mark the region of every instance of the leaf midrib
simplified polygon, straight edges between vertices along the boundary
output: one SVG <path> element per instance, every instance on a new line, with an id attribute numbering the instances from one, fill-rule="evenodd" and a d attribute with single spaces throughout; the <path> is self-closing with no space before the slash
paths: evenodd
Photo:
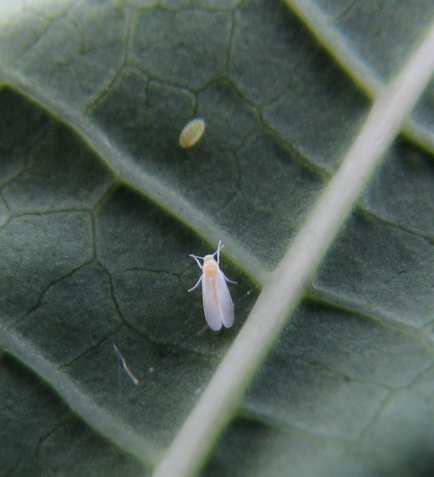
<path id="1" fill-rule="evenodd" d="M 255 285 L 261 286 L 266 282 L 271 269 L 259 260 L 247 249 L 215 223 L 212 218 L 167 185 L 159 178 L 149 174 L 141 167 L 131 162 L 125 163 L 122 152 L 115 147 L 101 130 L 84 117 L 80 111 L 76 111 L 66 105 L 57 103 L 41 91 L 34 88 L 27 79 L 18 73 L 9 71 L 0 64 L 0 85 L 10 87 L 37 104 L 72 130 L 88 145 L 98 158 L 112 173 L 116 178 L 119 184 L 124 184 L 142 196 L 154 202 L 168 214 L 195 232 L 198 236 L 212 244 L 217 244 L 220 239 L 226 244 L 226 255 L 241 269 L 245 272 Z M 386 218 L 364 207 L 359 202 L 357 209 L 368 215 L 408 233 L 430 240 L 432 237 L 412 228 Z M 309 170 L 317 170 L 319 180 L 329 179 L 333 176 L 329 170 L 313 162 L 307 157 L 303 156 L 303 160 L 298 162 L 305 162 Z M 285 140 L 263 119 L 265 126 L 285 144 Z"/>
<path id="2" fill-rule="evenodd" d="M 199 236 L 211 243 L 215 243 L 221 238 L 226 244 L 225 255 L 231 259 L 251 280 L 261 287 L 267 282 L 269 271 L 240 244 L 210 220 L 203 212 L 198 210 L 189 202 L 184 200 L 180 206 L 179 196 L 157 178 L 148 176 L 136 166 L 126 166 L 122 159 L 122 155 L 107 140 L 103 133 L 80 115 L 66 107 L 60 107 L 48 98 L 33 88 L 24 80 L 17 75 L 3 73 L 3 79 L 7 86 L 15 89 L 47 110 L 52 116 L 56 117 L 79 135 L 92 149 L 105 166 L 109 168 L 116 177 L 118 185 L 123 183 L 148 199 L 150 199 L 176 219 L 189 227 Z M 411 335 L 415 339 L 422 341 L 417 329 L 398 322 L 392 322 L 384 317 L 353 304 L 352 311 L 366 315 L 376 321 L 399 330 L 407 335 Z M 315 301 L 319 301 L 339 309 L 343 309 L 341 299 L 328 292 L 311 288 L 306 293 Z M 429 238 L 420 234 L 377 216 L 371 212 L 359 207 L 364 212 L 399 229 L 424 238 Z M 330 172 L 324 169 L 324 176 L 330 176 Z"/>
<path id="3" fill-rule="evenodd" d="M 355 55 L 351 47 L 347 46 L 342 34 L 327 21 L 327 17 L 322 12 L 311 0 L 283 0 L 288 7 L 299 19 L 307 28 L 320 45 L 325 49 L 328 54 L 339 66 L 369 98 L 373 100 L 380 94 L 384 87 L 384 83 L 376 76 L 372 68 Z M 427 128 L 410 116 L 404 123 L 401 129 L 401 133 L 404 137 L 412 142 L 428 153 L 434 154 L 434 137 L 428 133 Z"/>
<path id="4" fill-rule="evenodd" d="M 40 350 L 34 347 L 32 343 L 15 331 L 11 330 L 9 326 L 5 326 L 0 320 L 0 348 L 15 357 L 26 366 L 46 381 L 72 410 L 101 435 L 117 445 L 138 459 L 146 469 L 151 469 L 158 460 L 160 453 L 149 440 L 137 432 L 129 425 L 105 410 L 83 391 L 80 386 L 71 379 L 66 372 L 49 361 Z"/>
<path id="5" fill-rule="evenodd" d="M 15 74 L 3 72 L 3 82 L 36 102 L 72 129 L 95 151 L 98 156 L 120 181 L 155 202 L 168 213 L 194 230 L 196 234 L 213 243 L 222 238 L 227 244 L 227 255 L 259 285 L 264 284 L 267 280 L 268 272 L 260 262 L 227 234 L 223 233 L 215 223 L 211 222 L 209 217 L 186 200 L 182 200 L 166 186 L 137 167 L 126 166 L 119 151 L 108 143 L 106 137 L 99 129 L 83 118 L 81 114 L 74 111 L 65 106 L 60 107 L 35 89 L 24 79 Z M 434 146 L 431 142 L 426 148 L 429 152 L 434 152 Z M 416 138 L 410 134 L 410 138 L 418 142 Z M 130 453 L 134 448 L 127 447 Z M 399 225 L 394 224 L 397 228 L 403 228 Z M 138 453 L 143 453 L 142 448 Z M 420 135 L 420 130 L 416 132 Z M 124 423 L 120 423 L 121 428 Z"/>
<path id="6" fill-rule="evenodd" d="M 198 473 L 215 443 L 234 414 L 258 368 L 262 363 L 271 347 L 301 299 L 306 286 L 316 270 L 326 252 L 333 242 L 341 226 L 350 214 L 357 200 L 384 154 L 397 134 L 405 118 L 409 114 L 431 78 L 434 67 L 434 59 L 431 53 L 434 48 L 434 23 L 419 47 L 399 74 L 376 100 L 358 136 L 349 149 L 340 167 L 296 236 L 292 244 L 272 275 L 270 283 L 265 286 L 247 319 L 198 402 L 180 430 L 154 473 L 154 477 L 170 477 L 175 471 L 179 477 L 191 477 Z M 195 435 L 195 444 L 191 445 L 191 435 Z"/>

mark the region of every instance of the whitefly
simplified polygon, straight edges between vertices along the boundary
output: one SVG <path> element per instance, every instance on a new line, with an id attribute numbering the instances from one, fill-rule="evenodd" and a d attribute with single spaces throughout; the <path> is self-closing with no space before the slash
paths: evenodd
<path id="1" fill-rule="evenodd" d="M 202 296 L 204 313 L 207 324 L 213 331 L 219 331 L 222 327 L 229 328 L 234 324 L 234 307 L 228 287 L 227 282 L 236 283 L 225 276 L 223 272 L 220 268 L 220 252 L 224 245 L 219 240 L 217 251 L 213 254 L 206 255 L 202 257 L 194 255 L 190 255 L 196 262 L 202 273 L 195 285 L 187 291 L 190 292 L 194 290 L 201 284 L 202 286 Z"/>

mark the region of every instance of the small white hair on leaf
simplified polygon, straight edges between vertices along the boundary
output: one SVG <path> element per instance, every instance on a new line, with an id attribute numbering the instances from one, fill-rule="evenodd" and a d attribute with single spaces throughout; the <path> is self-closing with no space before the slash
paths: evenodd
<path id="1" fill-rule="evenodd" d="M 188 122 L 181 132 L 179 139 L 179 144 L 182 148 L 187 149 L 191 148 L 199 142 L 202 137 L 204 133 L 206 128 L 206 124 L 204 120 L 200 118 L 196 118 Z"/>
<path id="2" fill-rule="evenodd" d="M 220 261 L 220 252 L 224 245 L 219 241 L 217 251 L 212 254 L 201 257 L 194 255 L 190 255 L 196 262 L 202 273 L 195 285 L 187 291 L 190 292 L 194 290 L 202 283 L 202 297 L 204 313 L 207 324 L 214 331 L 219 331 L 223 326 L 229 328 L 233 325 L 234 319 L 234 307 L 228 287 L 227 282 L 236 283 L 225 276 L 219 265 Z M 200 260 L 204 261 L 201 264 Z"/>
<path id="3" fill-rule="evenodd" d="M 135 385 L 139 385 L 140 381 L 133 373 L 129 368 L 124 357 L 115 343 L 113 343 L 113 347 L 115 352 L 120 360 L 123 368 L 129 377 Z"/>

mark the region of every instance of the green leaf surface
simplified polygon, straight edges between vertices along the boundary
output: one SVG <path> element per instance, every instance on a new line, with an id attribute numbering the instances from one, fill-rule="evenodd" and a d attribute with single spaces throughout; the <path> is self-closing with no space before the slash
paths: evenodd
<path id="1" fill-rule="evenodd" d="M 237 0 L 7 1 L 0 4 L 0 347 L 6 352 L 0 367 L 1 421 L 0 444 L 5 475 L 134 476 L 150 474 L 194 406 L 247 316 L 269 273 L 280 259 L 357 134 L 376 93 L 368 86 L 393 79 L 434 19 L 433 2 L 305 1 L 302 8 L 311 13 L 311 24 L 304 24 L 295 1 Z M 210 457 L 203 476 L 428 475 L 433 471 L 434 412 L 434 187 L 432 87 L 427 89 L 410 121 L 412 130 L 398 137 L 312 283 L 294 319 L 289 322 L 264 366 L 260 369 L 235 418 Z M 236 326 L 218 334 L 204 328 L 200 293 L 186 294 L 200 274 L 188 253 L 202 255 L 214 249 L 219 238 L 226 242 L 221 265 L 227 275 L 240 283 L 230 288 L 236 307 Z M 207 129 L 201 144 L 190 150 L 179 149 L 178 136 L 185 123 L 197 115 L 206 119 Z M 140 382 L 136 387 L 123 369 L 112 345 L 116 344 Z"/>

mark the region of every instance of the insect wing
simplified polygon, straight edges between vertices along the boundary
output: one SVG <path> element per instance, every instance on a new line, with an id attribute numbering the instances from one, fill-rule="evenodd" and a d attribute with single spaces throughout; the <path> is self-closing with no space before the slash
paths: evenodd
<path id="1" fill-rule="evenodd" d="M 225 279 L 224 274 L 220 272 L 217 278 L 217 287 L 219 300 L 221 311 L 221 317 L 223 324 L 227 329 L 233 326 L 234 320 L 234 307 L 228 287 L 227 283 Z"/>
<path id="2" fill-rule="evenodd" d="M 221 329 L 222 325 L 222 318 L 221 307 L 219 301 L 219 296 L 217 288 L 217 280 L 214 278 L 210 278 L 204 275 L 202 281 L 202 295 L 204 312 L 206 320 L 208 325 L 212 330 L 217 331 Z"/>
<path id="3" fill-rule="evenodd" d="M 223 273 L 219 272 L 216 277 L 211 278 L 204 276 L 202 282 L 203 307 L 206 320 L 210 328 L 215 331 L 220 330 L 223 324 L 226 328 L 232 327 L 234 320 L 234 307 L 227 284 L 224 277 Z"/>

